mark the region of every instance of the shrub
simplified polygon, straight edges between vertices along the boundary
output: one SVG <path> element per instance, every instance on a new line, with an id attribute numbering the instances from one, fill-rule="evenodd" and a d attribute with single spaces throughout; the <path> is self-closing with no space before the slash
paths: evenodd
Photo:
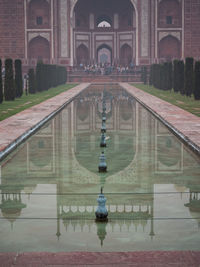
<path id="1" fill-rule="evenodd" d="M 147 84 L 147 68 L 145 65 L 143 68 L 143 80 L 144 84 Z"/>
<path id="2" fill-rule="evenodd" d="M 167 62 L 166 65 L 166 90 L 172 90 L 172 83 L 173 85 L 172 76 L 173 78 L 172 72 L 173 68 L 172 66 L 172 62 Z"/>
<path id="3" fill-rule="evenodd" d="M 153 65 L 150 66 L 149 80 L 149 85 L 152 85 L 153 83 Z"/>
<path id="4" fill-rule="evenodd" d="M 28 72 L 29 82 L 29 88 L 28 90 L 30 94 L 32 94 L 36 93 L 35 79 L 35 75 L 34 70 L 32 67 L 31 70 L 30 68 Z"/>
<path id="5" fill-rule="evenodd" d="M 5 62 L 5 73 L 4 90 L 5 100 L 8 101 L 14 100 L 15 98 L 15 87 L 13 75 L 13 63 L 12 59 L 6 59 Z"/>
<path id="6" fill-rule="evenodd" d="M 166 77 L 167 72 L 166 67 L 167 69 L 166 63 L 162 64 L 160 64 L 160 85 L 159 89 L 164 90 L 166 90 L 166 83 L 167 75 Z"/>
<path id="7" fill-rule="evenodd" d="M 0 105 L 3 101 L 3 91 L 2 76 L 2 62 L 0 58 Z"/>
<path id="8" fill-rule="evenodd" d="M 177 90 L 181 92 L 180 93 L 183 95 L 185 94 L 184 85 L 184 64 L 183 60 L 179 60 L 177 64 L 177 74 L 176 78 L 177 82 Z"/>
<path id="9" fill-rule="evenodd" d="M 187 96 L 191 96 L 193 91 L 193 65 L 194 61 L 193 58 L 188 58 L 190 57 L 186 58 L 185 65 L 185 72 L 184 87 L 185 93 Z"/>
<path id="10" fill-rule="evenodd" d="M 195 63 L 194 78 L 194 96 L 195 100 L 200 100 L 200 61 L 196 61 Z"/>
<path id="11" fill-rule="evenodd" d="M 174 92 L 178 92 L 180 91 L 179 86 L 178 80 L 179 76 L 178 64 L 179 60 L 174 60 L 173 65 L 173 86 Z"/>
<path id="12" fill-rule="evenodd" d="M 43 79 L 42 75 L 43 69 L 43 63 L 42 61 L 38 61 L 37 63 L 36 70 L 36 91 L 40 92 L 43 91 Z"/>
<path id="13" fill-rule="evenodd" d="M 15 83 L 16 97 L 21 97 L 23 93 L 23 87 L 22 72 L 22 65 L 21 60 L 17 59 L 15 61 Z"/>

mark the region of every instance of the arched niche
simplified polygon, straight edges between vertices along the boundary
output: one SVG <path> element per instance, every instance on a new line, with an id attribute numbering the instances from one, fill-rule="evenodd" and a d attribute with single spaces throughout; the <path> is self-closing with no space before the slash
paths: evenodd
<path id="1" fill-rule="evenodd" d="M 40 36 L 37 36 L 30 41 L 28 45 L 28 56 L 30 59 L 45 60 L 45 64 L 47 62 L 49 62 L 50 58 L 50 46 L 49 41 L 44 38 Z"/>
<path id="2" fill-rule="evenodd" d="M 31 0 L 28 6 L 28 13 L 27 20 L 28 28 L 49 28 L 50 26 L 50 4 L 45 0 Z"/>
<path id="3" fill-rule="evenodd" d="M 120 49 L 120 64 L 125 65 L 123 66 L 128 66 L 132 61 L 133 56 L 132 49 L 128 44 L 124 44 Z"/>
<path id="4" fill-rule="evenodd" d="M 168 28 L 175 27 L 181 27 L 182 13 L 182 8 L 180 1 L 176 0 L 161 0 L 158 6 L 158 23 L 159 27 L 170 27 Z"/>
<path id="5" fill-rule="evenodd" d="M 169 35 L 160 40 L 159 45 L 159 58 L 164 59 L 170 60 L 175 59 L 179 59 L 181 56 L 181 44 L 179 40 L 176 37 Z"/>
<path id="6" fill-rule="evenodd" d="M 81 44 L 77 47 L 76 52 L 77 63 L 78 65 L 82 64 L 84 65 L 88 64 L 89 58 L 89 53 L 88 48 L 83 44 Z"/>

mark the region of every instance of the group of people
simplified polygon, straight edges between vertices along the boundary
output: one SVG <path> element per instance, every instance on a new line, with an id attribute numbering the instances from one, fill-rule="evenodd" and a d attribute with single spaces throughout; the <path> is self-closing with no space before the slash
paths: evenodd
<path id="1" fill-rule="evenodd" d="M 80 64 L 79 69 L 83 71 L 87 74 L 94 74 L 105 75 L 109 75 L 113 73 L 120 74 L 126 74 L 133 73 L 134 71 L 134 65 L 133 63 L 129 63 L 131 64 L 125 66 L 119 65 L 113 65 L 109 63 L 101 63 L 99 64 L 92 64 L 88 65 Z"/>

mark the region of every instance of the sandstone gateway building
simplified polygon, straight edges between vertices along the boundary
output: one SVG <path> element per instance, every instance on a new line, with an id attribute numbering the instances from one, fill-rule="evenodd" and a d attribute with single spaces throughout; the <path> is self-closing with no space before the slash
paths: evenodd
<path id="1" fill-rule="evenodd" d="M 36 65 L 37 59 L 42 59 L 46 63 L 60 64 L 66 66 L 74 66 L 80 64 L 93 64 L 105 59 L 112 64 L 117 64 L 126 65 L 132 62 L 136 65 L 148 65 L 155 62 L 177 58 L 184 58 L 189 56 L 199 59 L 200 55 L 200 0 L 0 0 L 0 58 L 4 59 L 9 57 L 22 59 L 23 65 L 28 67 Z"/>

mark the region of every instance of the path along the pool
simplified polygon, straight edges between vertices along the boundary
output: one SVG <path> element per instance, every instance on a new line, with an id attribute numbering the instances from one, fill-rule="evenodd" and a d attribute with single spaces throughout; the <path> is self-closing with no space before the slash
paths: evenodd
<path id="1" fill-rule="evenodd" d="M 15 115 L 0 122 L 0 160 L 8 154 L 12 150 L 27 138 L 31 134 L 39 128 L 42 124 L 55 115 L 65 104 L 69 102 L 82 91 L 87 88 L 91 84 L 87 83 L 83 83 L 67 91 L 45 101 L 41 103 L 23 111 Z"/>
<path id="2" fill-rule="evenodd" d="M 121 83 L 119 84 L 131 94 L 141 103 L 165 124 L 176 134 L 190 146 L 194 151 L 200 155 L 200 118 L 180 108 L 158 98 L 142 91 L 131 85 L 126 83 Z"/>

